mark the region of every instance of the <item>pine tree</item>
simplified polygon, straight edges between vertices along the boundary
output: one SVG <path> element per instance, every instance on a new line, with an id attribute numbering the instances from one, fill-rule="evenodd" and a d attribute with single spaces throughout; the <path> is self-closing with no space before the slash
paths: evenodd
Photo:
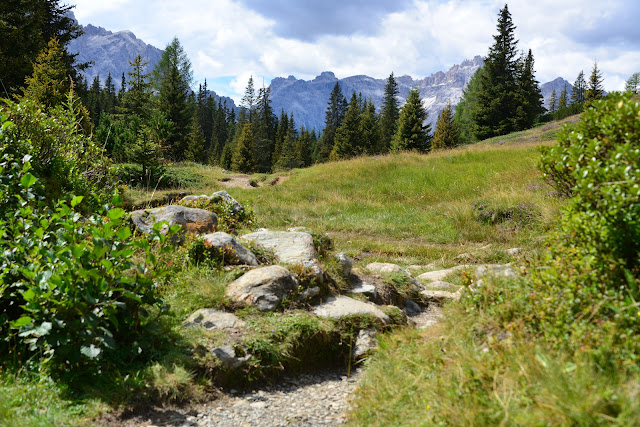
<path id="1" fill-rule="evenodd" d="M 109 72 L 101 93 L 101 102 L 102 110 L 110 114 L 114 113 L 116 109 L 117 103 L 117 96 L 115 87 L 112 76 Z"/>
<path id="2" fill-rule="evenodd" d="M 250 173 L 255 171 L 254 144 L 255 136 L 250 122 L 243 125 L 240 137 L 233 153 L 231 167 L 235 171 L 246 173 Z"/>
<path id="3" fill-rule="evenodd" d="M 256 151 L 257 171 L 262 173 L 269 172 L 272 166 L 272 158 L 275 146 L 277 119 L 273 112 L 271 105 L 270 92 L 270 88 L 260 88 L 258 94 L 255 111 L 256 145 Z"/>
<path id="4" fill-rule="evenodd" d="M 482 73 L 485 71 L 482 67 L 476 71 L 463 91 L 463 96 L 455 108 L 455 118 L 460 128 L 461 137 L 462 143 L 471 143 L 476 141 L 473 131 L 474 124 L 473 120 L 472 113 L 478 106 L 478 94 L 481 88 Z"/>
<path id="5" fill-rule="evenodd" d="M 537 117 L 544 112 L 543 103 L 543 97 L 538 82 L 535 78 L 534 73 L 534 60 L 530 49 L 526 57 L 520 59 L 518 69 L 517 105 L 514 120 L 513 118 L 514 130 L 521 130 L 531 128 L 534 124 Z"/>
<path id="6" fill-rule="evenodd" d="M 375 154 L 379 152 L 381 144 L 381 136 L 380 127 L 375 109 L 375 105 L 370 98 L 365 103 L 360 119 L 360 132 L 362 141 L 363 153 Z"/>
<path id="7" fill-rule="evenodd" d="M 322 136 L 316 145 L 314 153 L 314 158 L 315 162 L 323 162 L 328 160 L 330 154 L 333 149 L 335 136 L 337 129 L 341 125 L 347 110 L 348 104 L 342 92 L 339 82 L 336 82 L 329 99 L 325 117 L 325 125 Z"/>
<path id="8" fill-rule="evenodd" d="M 425 124 L 427 117 L 427 112 L 420 98 L 419 92 L 417 88 L 413 88 L 409 93 L 405 105 L 402 107 L 398 123 L 398 128 L 391 142 L 391 151 L 418 150 L 418 151 L 427 152 L 431 150 L 431 128 L 430 124 Z"/>
<path id="9" fill-rule="evenodd" d="M 286 112 L 282 109 L 277 125 L 274 142 L 274 150 L 272 156 L 272 164 L 274 165 L 278 162 L 279 158 L 283 151 L 283 147 L 285 138 L 289 131 L 289 118 Z"/>
<path id="10" fill-rule="evenodd" d="M 478 101 L 477 106 L 471 113 L 474 124 L 473 130 L 475 137 L 481 140 L 486 138 L 511 132 L 514 128 L 514 117 L 519 104 L 517 74 L 518 76 L 517 45 L 514 35 L 515 28 L 507 4 L 499 13 L 497 29 L 499 33 L 494 36 L 494 43 L 490 48 L 483 67 L 484 71 L 480 75 L 480 89 L 477 94 Z M 522 112 L 526 115 L 527 111 Z"/>
<path id="11" fill-rule="evenodd" d="M 357 96 L 354 91 L 343 121 L 336 131 L 334 141 L 334 145 L 330 155 L 330 160 L 335 160 L 346 159 L 365 153 L 365 148 L 363 142 L 361 131 L 361 109 Z"/>
<path id="12" fill-rule="evenodd" d="M 122 105 L 124 95 L 126 92 L 126 81 L 125 74 L 123 71 L 122 75 L 120 88 L 118 92 L 118 105 Z"/>
<path id="13" fill-rule="evenodd" d="M 191 68 L 191 64 L 178 39 L 174 38 L 165 49 L 160 60 L 152 72 L 154 84 L 158 94 L 158 108 L 163 112 L 167 119 L 173 123 L 173 131 L 169 138 L 170 156 L 177 161 L 183 160 L 188 141 L 188 131 L 194 111 L 189 101 L 190 87 L 193 78 Z"/>
<path id="14" fill-rule="evenodd" d="M 584 74 L 581 70 L 573 86 L 571 98 L 571 104 L 579 104 L 585 102 L 586 83 L 584 79 Z"/>
<path id="15" fill-rule="evenodd" d="M 129 90 L 123 94 L 122 104 L 121 109 L 128 115 L 135 115 L 143 119 L 147 118 L 149 114 L 151 99 L 151 84 L 148 80 L 152 73 L 144 73 L 144 69 L 148 64 L 148 62 L 143 62 L 140 54 L 134 60 L 129 62 L 131 69 L 127 74 L 129 77 L 128 86 L 129 84 Z"/>
<path id="16" fill-rule="evenodd" d="M 147 126 L 143 126 L 137 134 L 134 142 L 127 147 L 127 155 L 128 159 L 142 167 L 142 179 L 149 183 L 153 177 L 159 176 L 162 169 L 160 161 L 162 154 L 162 144 L 157 138 L 157 134 L 152 127 Z"/>
<path id="17" fill-rule="evenodd" d="M 385 90 L 379 122 L 380 124 L 380 145 L 377 149 L 378 152 L 383 153 L 387 152 L 390 146 L 390 142 L 397 129 L 398 120 L 400 113 L 400 109 L 397 97 L 399 93 L 398 85 L 392 72 L 385 86 Z"/>
<path id="18" fill-rule="evenodd" d="M 602 87 L 603 79 L 601 73 L 597 66 L 597 62 L 594 62 L 594 64 L 585 93 L 585 101 L 589 104 L 604 97 L 604 93 L 603 86 Z"/>
<path id="19" fill-rule="evenodd" d="M 98 74 L 94 79 L 90 88 L 88 91 L 86 103 L 87 109 L 89 110 L 93 123 L 97 126 L 99 122 L 100 116 L 102 112 L 100 99 L 101 87 L 100 78 Z"/>
<path id="20" fill-rule="evenodd" d="M 215 104 L 212 100 L 207 88 L 206 78 L 204 83 L 200 85 L 196 98 L 196 117 L 204 139 L 203 148 L 203 152 L 198 160 L 203 163 L 208 163 L 208 157 L 211 151 L 211 143 L 213 128 L 214 115 L 212 110 L 215 106 Z"/>
<path id="21" fill-rule="evenodd" d="M 245 114 L 246 119 L 249 123 L 253 123 L 256 101 L 256 97 L 253 78 L 254 77 L 250 76 L 247 86 L 245 89 L 245 93 L 241 101 L 240 105 L 242 109 L 241 111 Z"/>
<path id="22" fill-rule="evenodd" d="M 71 83 L 67 73 L 67 69 L 64 62 L 64 53 L 57 39 L 54 38 L 49 41 L 47 48 L 42 52 L 38 56 L 33 66 L 33 72 L 31 76 L 26 79 L 26 88 L 24 91 L 24 96 L 37 102 L 47 107 L 53 107 L 64 103 L 71 87 Z"/>
<path id="23" fill-rule="evenodd" d="M 557 109 L 557 97 L 555 87 L 552 91 L 549 102 L 549 112 L 551 113 L 555 113 Z"/>
<path id="24" fill-rule="evenodd" d="M 640 72 L 636 72 L 626 81 L 625 90 L 626 91 L 631 91 L 634 93 L 640 93 Z"/>
<path id="25" fill-rule="evenodd" d="M 460 134 L 460 130 L 455 119 L 452 105 L 449 103 L 442 111 L 439 116 L 437 121 L 432 143 L 434 149 L 438 149 L 453 148 L 461 144 Z"/>
<path id="26" fill-rule="evenodd" d="M 314 138 L 312 133 L 307 130 L 306 128 L 302 127 L 300 132 L 300 136 L 296 140 L 294 150 L 296 156 L 299 161 L 299 167 L 306 167 L 311 166 L 312 162 L 312 147 Z"/>
<path id="27" fill-rule="evenodd" d="M 206 158 L 205 137 L 199 121 L 196 114 L 194 115 L 190 126 L 189 132 L 188 145 L 185 151 L 185 160 L 203 163 L 206 163 Z"/>
<path id="28" fill-rule="evenodd" d="M 567 107 L 568 103 L 567 104 L 568 98 L 567 86 L 565 82 L 565 84 L 562 91 L 561 92 L 558 102 L 558 109 L 562 109 Z"/>

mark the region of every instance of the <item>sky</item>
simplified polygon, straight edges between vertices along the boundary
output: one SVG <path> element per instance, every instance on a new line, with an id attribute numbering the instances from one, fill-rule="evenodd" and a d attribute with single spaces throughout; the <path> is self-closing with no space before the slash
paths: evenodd
<path id="1" fill-rule="evenodd" d="M 477 0 L 184 0 L 180 2 L 165 0 L 68 0 L 80 25 L 94 24 L 112 31 L 131 30 L 140 40 L 163 49 L 176 35 L 191 61 L 196 85 L 206 79 L 209 89 L 239 101 L 251 75 L 257 87 L 268 86 L 272 78 L 292 76 L 309 81 L 324 71 L 332 71 L 339 78 L 362 74 L 377 78 L 386 78 L 391 73 L 423 78 L 478 55 L 485 56 L 496 32 L 497 16 L 505 1 Z M 588 79 L 595 61 L 603 74 L 605 91 L 622 90 L 627 79 L 640 68 L 640 2 L 636 0 L 517 0 L 508 3 L 520 50 L 532 49 L 537 79 L 543 83 L 562 76 L 572 84 L 581 70 Z"/>

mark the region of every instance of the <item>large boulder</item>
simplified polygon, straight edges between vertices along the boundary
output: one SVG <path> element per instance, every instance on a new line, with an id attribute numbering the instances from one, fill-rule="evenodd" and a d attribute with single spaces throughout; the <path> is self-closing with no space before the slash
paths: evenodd
<path id="1" fill-rule="evenodd" d="M 220 249 L 227 248 L 233 250 L 233 259 L 230 260 L 231 263 L 242 264 L 254 266 L 260 265 L 259 264 L 258 260 L 254 254 L 237 241 L 234 237 L 227 233 L 223 232 L 216 232 L 203 236 L 206 245 Z"/>
<path id="2" fill-rule="evenodd" d="M 223 190 L 213 193 L 210 198 L 213 202 L 217 202 L 222 201 L 229 202 L 231 205 L 232 212 L 234 215 L 244 210 L 244 207 L 226 191 Z"/>
<path id="3" fill-rule="evenodd" d="M 313 238 L 310 233 L 291 231 L 281 231 L 261 230 L 259 231 L 247 234 L 240 238 L 244 241 L 250 241 L 268 250 L 272 250 L 278 258 L 280 262 L 292 264 L 302 264 L 306 261 L 317 261 L 317 253 L 314 246 Z"/>
<path id="4" fill-rule="evenodd" d="M 252 270 L 228 285 L 225 295 L 234 301 L 254 306 L 263 311 L 274 311 L 282 300 L 284 298 L 298 287 L 298 282 L 285 267 L 277 266 L 269 266 Z"/>
<path id="5" fill-rule="evenodd" d="M 391 318 L 380 309 L 373 304 L 362 302 L 346 296 L 338 296 L 336 297 L 329 297 L 326 301 L 315 308 L 314 312 L 317 316 L 329 318 L 340 318 L 352 315 L 370 314 L 381 320 L 385 324 L 391 323 Z"/>
<path id="6" fill-rule="evenodd" d="M 192 208 L 176 205 L 171 205 L 152 209 L 135 210 L 130 215 L 131 220 L 137 229 L 145 233 L 150 233 L 154 225 L 159 222 L 166 221 L 170 226 L 177 225 L 181 225 L 183 232 L 187 232 L 199 234 L 215 232 L 218 222 L 218 218 L 216 214 L 207 210 Z M 165 225 L 161 231 L 165 234 L 169 228 Z"/>
<path id="7" fill-rule="evenodd" d="M 231 330 L 243 328 L 246 324 L 246 323 L 233 314 L 209 308 L 204 308 L 198 310 L 186 319 L 182 327 L 202 327 L 209 330 Z"/>

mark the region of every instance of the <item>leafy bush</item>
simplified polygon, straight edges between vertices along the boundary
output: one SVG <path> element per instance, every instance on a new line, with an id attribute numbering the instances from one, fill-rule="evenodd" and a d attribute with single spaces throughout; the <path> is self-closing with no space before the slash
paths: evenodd
<path id="1" fill-rule="evenodd" d="M 113 187 L 108 171 L 108 161 L 101 147 L 97 146 L 85 133 L 81 125 L 82 121 L 81 113 L 72 92 L 68 95 L 68 102 L 52 109 L 47 113 L 43 112 L 37 103 L 26 98 L 19 103 L 6 100 L 0 110 L 0 115 L 6 115 L 12 122 L 7 122 L 3 132 L 4 138 L 10 138 L 10 142 L 2 141 L 6 147 L 5 152 L 18 160 L 27 155 L 31 156 L 33 172 L 38 178 L 46 190 L 44 194 L 48 199 L 53 201 L 74 195 L 85 196 L 85 205 L 93 207 L 99 206 L 99 197 L 108 195 Z"/>
<path id="2" fill-rule="evenodd" d="M 213 212 L 218 216 L 218 229 L 230 233 L 235 233 L 240 227 L 252 228 L 255 223 L 255 216 L 252 210 L 246 206 L 241 210 L 234 212 L 234 203 L 223 198 L 219 197 L 210 199 L 206 198 L 191 200 L 180 201 L 176 204 L 186 207 L 204 209 Z"/>
<path id="3" fill-rule="evenodd" d="M 143 350 L 136 342 L 149 322 L 154 306 L 160 313 L 164 303 L 157 296 L 156 283 L 165 272 L 157 263 L 155 246 L 147 237 L 133 238 L 124 210 L 117 207 L 104 206 L 103 215 L 94 214 L 83 218 L 76 210 L 83 198 L 79 195 L 69 202 L 61 201 L 52 206 L 43 202 L 43 187 L 31 172 L 30 155 L 18 161 L 7 153 L 4 144 L 0 149 L 0 350 L 2 354 L 14 354 L 26 350 L 29 354 L 41 355 L 61 366 L 76 366 L 101 357 L 108 351 L 136 355 Z M 10 123 L 4 122 L 0 134 L 3 141 L 13 143 Z M 161 244 L 167 238 L 156 229 L 152 238 Z M 121 203 L 120 196 L 113 196 L 114 206 Z M 159 252 L 168 251 L 170 246 L 165 246 Z M 168 235 L 177 231 L 174 227 Z"/>

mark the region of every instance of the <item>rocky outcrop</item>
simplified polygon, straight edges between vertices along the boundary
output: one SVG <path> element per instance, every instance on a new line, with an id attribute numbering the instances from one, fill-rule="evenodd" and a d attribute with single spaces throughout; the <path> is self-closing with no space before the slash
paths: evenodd
<path id="1" fill-rule="evenodd" d="M 231 330 L 244 328 L 246 323 L 233 314 L 209 308 L 204 308 L 196 311 L 185 320 L 183 327 L 202 327 L 209 330 Z"/>
<path id="2" fill-rule="evenodd" d="M 210 198 L 213 202 L 224 201 L 230 203 L 232 207 L 232 212 L 234 215 L 244 210 L 244 207 L 226 191 L 223 190 L 213 193 Z"/>
<path id="3" fill-rule="evenodd" d="M 314 313 L 320 317 L 335 318 L 340 318 L 352 315 L 359 315 L 366 314 L 374 316 L 385 324 L 391 323 L 390 317 L 384 313 L 381 309 L 372 304 L 362 302 L 346 296 L 339 296 L 335 297 L 329 297 L 326 301 L 315 308 Z"/>
<path id="4" fill-rule="evenodd" d="M 251 355 L 247 354 L 238 353 L 232 344 L 226 344 L 212 350 L 212 355 L 217 358 L 224 367 L 229 370 L 233 370 L 241 367 L 245 365 L 251 359 Z"/>
<path id="5" fill-rule="evenodd" d="M 249 271 L 233 282 L 229 284 L 226 290 L 225 295 L 236 302 L 254 306 L 263 311 L 274 311 L 285 297 L 296 290 L 298 286 L 298 282 L 285 267 L 277 266 L 268 266 Z"/>
<path id="6" fill-rule="evenodd" d="M 206 210 L 186 207 L 177 205 L 171 205 L 169 206 L 135 211 L 130 214 L 130 219 L 138 230 L 146 233 L 150 233 L 154 225 L 159 222 L 166 221 L 170 226 L 177 225 L 182 225 L 182 232 L 187 232 L 200 234 L 214 232 L 218 223 L 218 219 L 216 214 Z M 167 233 L 168 227 L 165 225 L 162 230 L 163 233 Z"/>
<path id="7" fill-rule="evenodd" d="M 231 259 L 227 260 L 225 257 L 225 263 L 250 265 L 255 266 L 259 265 L 258 260 L 254 254 L 237 241 L 234 237 L 227 233 L 223 232 L 215 232 L 217 233 L 207 234 L 203 236 L 206 245 L 216 248 L 223 249 L 232 250 L 232 254 Z"/>
<path id="8" fill-rule="evenodd" d="M 377 340 L 376 339 L 377 335 L 377 331 L 374 329 L 361 329 L 356 338 L 352 353 L 352 357 L 354 360 L 358 360 L 372 353 L 378 346 Z"/>
<path id="9" fill-rule="evenodd" d="M 317 254 L 311 234 L 305 232 L 285 231 L 277 231 L 263 230 L 257 232 L 246 234 L 240 238 L 244 241 L 250 241 L 268 250 L 272 250 L 280 262 L 291 264 L 302 264 L 306 261 L 317 261 Z"/>

